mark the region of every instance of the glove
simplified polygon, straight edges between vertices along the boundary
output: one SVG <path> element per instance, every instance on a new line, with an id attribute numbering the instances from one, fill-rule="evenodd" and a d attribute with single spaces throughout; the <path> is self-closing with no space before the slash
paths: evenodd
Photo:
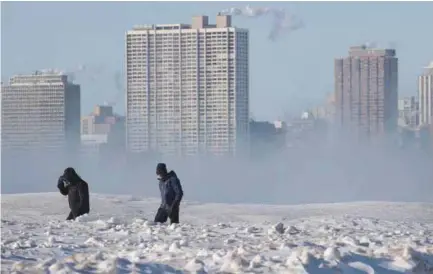
<path id="1" fill-rule="evenodd" d="M 66 189 L 70 184 L 70 182 L 69 182 L 65 180 L 64 179 L 63 184 Z"/>

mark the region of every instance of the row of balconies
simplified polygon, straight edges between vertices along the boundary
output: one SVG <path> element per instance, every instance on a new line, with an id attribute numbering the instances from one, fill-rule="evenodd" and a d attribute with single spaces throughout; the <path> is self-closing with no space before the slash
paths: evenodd
<path id="1" fill-rule="evenodd" d="M 150 132 L 168 131 L 175 130 L 179 131 L 183 128 L 186 128 L 190 130 L 195 130 L 199 132 L 211 132 L 209 131 L 227 132 L 232 131 L 241 126 L 247 126 L 249 122 L 240 122 L 236 125 L 234 120 L 229 121 L 228 119 L 210 120 L 196 119 L 187 123 L 185 120 L 180 120 L 175 123 L 173 122 L 169 122 L 165 123 L 161 120 L 155 121 L 150 120 L 150 123 L 134 123 L 130 121 L 127 122 L 128 132 L 134 132 L 147 131 L 148 128 Z"/>
<path id="2" fill-rule="evenodd" d="M 215 29 L 202 29 L 198 32 L 189 30 L 182 30 L 179 32 L 153 32 L 131 33 L 127 33 L 127 39 L 146 39 L 146 37 L 150 37 L 158 39 L 167 38 L 173 38 L 184 37 L 193 38 L 199 36 L 200 38 L 204 37 L 227 36 L 232 37 L 235 35 L 236 31 L 232 30 L 225 31 L 219 31 Z M 244 33 L 237 31 L 238 37 L 239 35 L 245 36 Z"/>
<path id="3" fill-rule="evenodd" d="M 248 63 L 246 59 L 243 63 L 241 58 L 237 59 L 233 57 L 222 57 L 218 56 L 214 57 L 210 56 L 206 56 L 206 58 L 199 57 L 197 58 L 193 57 L 181 59 L 179 58 L 170 58 L 173 56 L 166 56 L 166 58 L 158 60 L 154 58 L 140 58 L 140 56 L 135 56 L 127 59 L 127 67 L 130 71 L 132 68 L 143 70 L 151 69 L 154 67 L 160 68 L 165 67 L 169 69 L 174 69 L 180 66 L 184 66 L 189 67 L 195 69 L 200 68 L 204 68 L 211 65 L 215 66 L 215 63 L 222 68 L 233 65 L 237 64 L 237 66 L 247 65 Z"/>
<path id="4" fill-rule="evenodd" d="M 139 138 L 129 139 L 127 144 L 134 145 L 142 145 L 146 146 L 151 144 L 159 146 L 168 146 L 181 147 L 195 144 L 198 145 L 198 144 L 202 145 L 206 144 L 210 146 L 219 144 L 223 144 L 230 145 L 229 143 L 234 143 L 237 139 L 222 138 L 216 139 L 202 138 L 204 139 L 198 138 L 184 138 L 164 139 L 148 138 L 144 137 Z"/>
<path id="5" fill-rule="evenodd" d="M 234 97 L 229 97 L 227 102 L 227 97 L 214 97 L 212 98 L 207 98 L 207 101 L 203 98 L 199 99 L 195 98 L 182 98 L 182 100 L 175 100 L 177 101 L 169 100 L 163 100 L 158 99 L 158 103 L 151 99 L 149 107 L 151 111 L 154 108 L 166 108 L 171 107 L 171 105 L 179 107 L 180 102 L 182 106 L 189 106 L 193 107 L 200 106 L 200 109 L 204 110 L 207 102 L 207 108 L 211 108 L 209 104 L 215 104 L 214 108 L 221 109 L 221 108 L 225 109 L 227 108 L 231 109 L 235 107 L 228 108 L 227 104 L 230 103 L 234 103 L 235 101 Z M 138 108 L 143 109 L 143 110 L 147 109 L 147 102 L 149 101 L 144 98 L 139 98 L 129 97 L 128 105 L 131 109 Z"/>
<path id="6" fill-rule="evenodd" d="M 185 96 L 180 96 L 180 95 L 172 97 L 168 96 L 168 98 L 163 98 L 159 96 L 155 98 L 153 93 L 150 97 L 149 100 L 145 97 L 141 96 L 134 96 L 129 93 L 127 102 L 128 106 L 132 108 L 134 107 L 147 108 L 147 103 L 150 103 L 150 108 L 157 107 L 170 107 L 170 105 L 177 106 L 180 104 L 185 105 L 189 105 L 193 106 L 198 105 L 202 108 L 212 106 L 209 104 L 214 104 L 218 108 L 225 107 L 227 103 L 239 101 L 243 100 L 247 100 L 247 97 L 238 97 L 236 101 L 234 96 L 231 92 L 229 97 L 227 97 L 227 91 L 223 94 L 219 93 L 212 95 L 209 91 L 207 98 L 205 98 L 204 94 L 199 94 L 199 97 Z M 176 99 L 178 100 L 171 100 Z"/>
<path id="7" fill-rule="evenodd" d="M 127 41 L 127 47 L 146 47 L 150 48 L 163 47 L 163 46 L 168 47 L 190 46 L 194 46 L 198 45 L 200 46 L 207 47 L 217 45 L 225 45 L 229 44 L 234 46 L 236 43 L 234 39 L 231 39 L 216 37 L 208 39 L 204 40 L 205 39 L 193 40 L 182 39 L 170 40 L 169 39 L 163 40 L 157 40 L 151 39 L 148 41 L 144 40 L 138 41 Z M 239 45 L 243 43 L 238 43 Z"/>
<path id="8" fill-rule="evenodd" d="M 212 137 L 203 135 L 199 136 L 185 136 L 182 134 L 177 134 L 163 135 L 157 134 L 153 135 L 149 135 L 145 135 L 137 136 L 128 136 L 129 141 L 147 142 L 151 141 L 161 143 L 174 142 L 178 143 L 182 142 L 183 143 L 198 142 L 202 143 L 206 142 L 214 142 L 223 141 L 227 142 L 231 141 L 235 141 L 235 135 L 226 135 L 217 137 L 213 136 Z"/>
<path id="9" fill-rule="evenodd" d="M 135 134 L 135 135 L 131 134 L 126 137 L 130 140 L 157 140 L 161 142 L 165 140 L 186 140 L 184 141 L 193 140 L 235 140 L 235 135 L 234 131 L 230 134 L 226 133 L 218 135 L 214 134 L 210 134 L 206 135 L 202 134 L 196 135 L 188 135 L 183 132 L 181 134 L 178 130 L 177 132 L 164 132 L 166 133 L 161 132 L 158 134 L 154 133 L 149 135 L 146 131 L 139 135 Z"/>
<path id="10" fill-rule="evenodd" d="M 187 43 L 183 42 L 181 43 L 177 42 L 173 43 L 169 42 L 160 44 L 149 43 L 149 44 L 145 43 L 135 44 L 127 44 L 126 49 L 127 47 L 127 52 L 134 51 L 163 51 L 168 49 L 177 50 L 182 49 L 185 51 L 194 51 L 202 49 L 205 50 L 207 49 L 226 48 L 229 46 L 234 47 L 239 47 L 240 50 L 246 47 L 242 44 L 237 44 L 233 41 L 221 41 L 216 40 L 216 41 L 207 42 L 206 44 L 198 43 Z"/>
<path id="11" fill-rule="evenodd" d="M 224 115 L 230 111 L 230 113 L 235 111 L 235 107 L 232 105 L 231 107 L 227 107 L 223 105 L 222 107 L 199 107 L 193 106 L 189 108 L 185 107 L 186 108 L 182 108 L 171 106 L 173 107 L 167 106 L 157 107 L 157 112 L 154 108 L 148 109 L 144 107 L 136 110 L 132 109 L 127 111 L 129 115 L 131 115 L 136 112 L 140 112 L 142 116 L 143 115 L 147 115 L 151 117 L 155 116 L 157 114 L 162 115 L 165 113 L 170 114 L 174 113 L 178 113 L 178 115 L 186 116 L 190 116 L 193 114 L 201 115 L 205 115 L 209 117 L 220 114 Z M 246 110 L 246 108 L 242 108 L 239 105 L 238 110 Z"/>

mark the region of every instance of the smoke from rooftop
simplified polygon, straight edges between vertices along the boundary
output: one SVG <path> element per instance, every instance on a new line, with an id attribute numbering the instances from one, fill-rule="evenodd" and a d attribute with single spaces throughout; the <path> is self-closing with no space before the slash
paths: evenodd
<path id="1" fill-rule="evenodd" d="M 280 36 L 289 34 L 294 31 L 300 29 L 304 27 L 303 21 L 298 18 L 294 15 L 287 12 L 283 9 L 278 9 L 267 7 L 257 7 L 255 8 L 248 5 L 243 8 L 232 8 L 226 9 L 220 12 L 220 13 L 224 15 L 241 16 L 253 18 L 256 18 L 264 16 L 268 16 L 272 17 L 273 23 L 272 27 L 269 33 L 268 38 L 273 41 L 277 40 Z"/>
<path id="2" fill-rule="evenodd" d="M 68 80 L 71 82 L 79 81 L 79 84 L 88 83 L 103 82 L 111 78 L 113 82 L 112 83 L 115 88 L 115 95 L 107 101 L 106 99 L 107 104 L 114 106 L 119 102 L 124 92 L 124 88 L 122 75 L 121 71 L 110 71 L 106 66 L 101 64 L 97 65 L 91 65 L 81 64 L 75 67 L 58 72 L 68 76 Z"/>

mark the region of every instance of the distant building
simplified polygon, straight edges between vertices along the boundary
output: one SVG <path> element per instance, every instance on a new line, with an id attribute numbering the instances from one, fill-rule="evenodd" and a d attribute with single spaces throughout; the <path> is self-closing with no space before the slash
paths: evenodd
<path id="1" fill-rule="evenodd" d="M 326 98 L 326 102 L 322 105 L 314 108 L 312 109 L 312 113 L 316 119 L 321 119 L 325 120 L 330 123 L 334 122 L 335 116 L 335 93 L 333 92 L 329 94 L 328 94 Z"/>
<path id="2" fill-rule="evenodd" d="M 364 46 L 359 46 L 350 48 L 348 57 L 335 60 L 335 78 L 336 108 L 337 124 L 348 133 L 355 137 L 368 141 L 396 133 L 398 116 L 398 60 L 395 49 L 375 49 Z"/>
<path id="3" fill-rule="evenodd" d="M 253 158 L 257 158 L 259 159 L 263 157 L 279 151 L 284 147 L 285 143 L 286 124 L 282 121 L 276 121 L 273 123 L 265 121 L 258 121 L 250 120 L 250 156 Z"/>
<path id="4" fill-rule="evenodd" d="M 415 98 L 415 96 L 410 96 L 412 97 L 408 97 L 400 99 L 399 99 L 398 103 L 399 119 L 399 125 L 412 128 L 416 128 L 418 125 L 418 103 Z"/>
<path id="5" fill-rule="evenodd" d="M 194 16 L 191 24 L 175 24 L 140 26 L 128 31 L 126 35 L 127 121 L 127 143 L 128 151 L 135 152 L 159 153 L 163 155 L 178 156 L 203 154 L 216 155 L 235 155 L 242 152 L 248 143 L 249 109 L 249 30 L 232 27 L 230 16 L 218 15 L 215 24 L 209 24 L 208 16 Z"/>
<path id="6" fill-rule="evenodd" d="M 289 147 L 298 147 L 307 146 L 309 147 L 318 145 L 323 142 L 327 139 L 326 135 L 327 123 L 324 119 L 317 119 L 311 111 L 303 111 L 300 117 L 294 117 L 288 121 L 286 133 L 286 145 Z"/>
<path id="7" fill-rule="evenodd" d="M 420 125 L 429 125 L 433 123 L 433 65 L 433 61 L 427 66 L 425 71 L 423 75 L 419 76 L 418 80 L 418 84 L 419 114 L 419 121 Z"/>
<path id="8" fill-rule="evenodd" d="M 124 119 L 120 116 L 114 114 L 112 106 L 97 105 L 92 113 L 88 115 L 81 118 L 81 135 L 94 135 L 109 134 L 115 127 L 117 123 L 122 123 Z"/>
<path id="9" fill-rule="evenodd" d="M 115 114 L 112 106 L 97 105 L 92 113 L 81 118 L 81 133 L 82 151 L 83 155 L 88 155 L 92 153 L 98 154 L 98 155 L 109 152 L 125 152 L 125 117 Z"/>
<path id="10" fill-rule="evenodd" d="M 11 78 L 8 85 L 2 85 L 1 89 L 2 103 L 1 115 L 2 119 L 2 136 L 1 141 L 2 149 L 2 153 L 8 151 L 45 151 L 72 152 L 76 150 L 80 143 L 80 86 L 76 84 L 69 82 L 67 76 L 54 71 L 38 71 L 30 75 L 18 75 Z"/>

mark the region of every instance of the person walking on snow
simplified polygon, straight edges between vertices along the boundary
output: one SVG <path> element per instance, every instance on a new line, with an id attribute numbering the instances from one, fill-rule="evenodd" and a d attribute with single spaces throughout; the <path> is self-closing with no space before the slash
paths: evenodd
<path id="1" fill-rule="evenodd" d="M 159 183 L 159 187 L 161 195 L 161 204 L 156 214 L 155 218 L 155 222 L 165 223 L 169 217 L 171 223 L 179 223 L 179 209 L 181 201 L 183 197 L 183 190 L 179 179 L 174 171 L 167 172 L 166 164 L 162 163 L 158 163 L 156 170 L 156 174 L 158 178 Z"/>
<path id="2" fill-rule="evenodd" d="M 84 214 L 88 214 L 90 211 L 89 192 L 88 185 L 76 172 L 72 167 L 67 167 L 64 171 L 63 175 L 60 176 L 58 180 L 57 186 L 61 194 L 68 197 L 69 206 L 71 211 L 66 220 L 73 220 L 79 216 Z"/>

